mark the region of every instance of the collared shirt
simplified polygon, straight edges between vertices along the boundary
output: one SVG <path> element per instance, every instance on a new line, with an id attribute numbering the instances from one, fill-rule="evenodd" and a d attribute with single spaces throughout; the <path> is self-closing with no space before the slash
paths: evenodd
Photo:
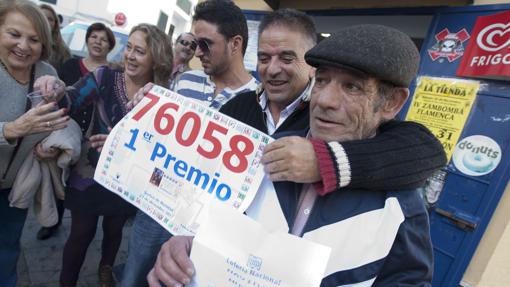
<path id="1" fill-rule="evenodd" d="M 226 87 L 222 91 L 215 95 L 216 84 L 202 71 L 198 70 L 192 70 L 182 74 L 175 88 L 175 92 L 187 97 L 200 101 L 212 108 L 218 109 L 231 98 L 236 95 L 245 92 L 256 90 L 258 82 L 253 76 L 247 83 L 237 89 L 233 89 Z"/>
<path id="2" fill-rule="evenodd" d="M 297 236 L 302 237 L 304 228 L 307 223 L 316 201 L 318 194 L 315 190 L 313 184 L 303 184 L 299 199 L 296 208 L 296 212 L 295 216 L 294 221 L 290 229 L 290 233 Z M 311 139 L 311 134 L 309 130 L 306 137 L 307 139 Z"/>
<path id="3" fill-rule="evenodd" d="M 269 135 L 272 135 L 285 121 L 299 106 L 302 100 L 309 94 L 311 87 L 310 83 L 299 96 L 284 109 L 280 113 L 278 121 L 276 124 L 269 108 L 269 99 L 265 91 L 261 94 L 259 99 L 259 103 L 262 109 L 265 114 L 267 129 Z"/>
<path id="4" fill-rule="evenodd" d="M 295 219 L 291 228 L 290 233 L 297 236 L 302 236 L 304 228 L 308 220 L 314 206 L 316 199 L 318 195 L 314 188 L 312 184 L 304 184 L 300 195 L 297 207 L 297 211 L 295 217 Z"/>

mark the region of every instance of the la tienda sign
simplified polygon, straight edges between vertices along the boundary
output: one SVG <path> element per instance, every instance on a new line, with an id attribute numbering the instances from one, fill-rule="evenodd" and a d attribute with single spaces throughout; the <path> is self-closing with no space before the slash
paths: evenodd
<path id="1" fill-rule="evenodd" d="M 485 16 L 478 17 L 475 24 L 463 58 L 458 68 L 457 73 L 458 76 L 487 78 L 510 80 L 510 11 L 506 11 L 501 13 Z"/>

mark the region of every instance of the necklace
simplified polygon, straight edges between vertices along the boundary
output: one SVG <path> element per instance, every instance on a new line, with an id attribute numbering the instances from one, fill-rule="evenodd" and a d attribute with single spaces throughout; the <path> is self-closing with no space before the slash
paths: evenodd
<path id="1" fill-rule="evenodd" d="M 21 81 L 15 78 L 8 69 L 7 67 L 1 59 L 0 62 L 1 65 L 4 69 L 10 76 L 13 79 L 19 84 L 22 85 L 26 85 L 30 82 L 28 81 Z"/>

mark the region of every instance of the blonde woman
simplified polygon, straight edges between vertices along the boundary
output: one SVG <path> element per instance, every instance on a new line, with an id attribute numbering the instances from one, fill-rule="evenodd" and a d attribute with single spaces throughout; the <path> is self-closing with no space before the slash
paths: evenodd
<path id="1" fill-rule="evenodd" d="M 101 67 L 81 79 L 67 90 L 67 98 L 61 101 L 68 102 L 71 117 L 81 124 L 85 140 L 88 140 L 87 130 L 92 134 L 107 134 L 109 128 L 114 126 L 128 111 L 127 104 L 138 90 L 150 81 L 160 85 L 167 85 L 172 68 L 172 51 L 170 39 L 154 25 L 141 24 L 132 28 L 123 56 L 123 70 L 114 70 L 106 66 Z M 122 239 L 122 229 L 127 218 L 135 213 L 136 208 L 113 193 L 105 189 L 93 180 L 93 173 L 99 157 L 97 150 L 89 145 L 82 152 L 82 157 L 71 173 L 69 180 L 69 189 L 66 194 L 65 207 L 71 210 L 71 232 L 64 248 L 63 263 L 60 279 L 61 286 L 75 286 L 88 248 L 95 234 L 99 216 L 103 216 L 103 234 L 102 253 L 98 273 L 101 287 L 113 286 L 112 267 Z M 36 83 L 43 87 L 51 87 L 59 80 L 54 77 L 45 77 Z M 94 107 L 93 117 L 88 113 L 89 107 Z"/>

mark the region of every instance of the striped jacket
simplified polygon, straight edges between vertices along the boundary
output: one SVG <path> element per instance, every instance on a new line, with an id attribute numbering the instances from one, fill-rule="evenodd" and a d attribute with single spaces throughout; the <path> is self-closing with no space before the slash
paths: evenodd
<path id="1" fill-rule="evenodd" d="M 258 81 L 254 78 L 242 86 L 234 90 L 227 87 L 216 95 L 215 94 L 215 85 L 211 78 L 202 71 L 200 70 L 193 70 L 182 73 L 176 85 L 174 91 L 182 95 L 200 101 L 211 108 L 218 109 L 233 97 L 238 94 L 250 91 L 254 91 L 257 87 Z"/>

